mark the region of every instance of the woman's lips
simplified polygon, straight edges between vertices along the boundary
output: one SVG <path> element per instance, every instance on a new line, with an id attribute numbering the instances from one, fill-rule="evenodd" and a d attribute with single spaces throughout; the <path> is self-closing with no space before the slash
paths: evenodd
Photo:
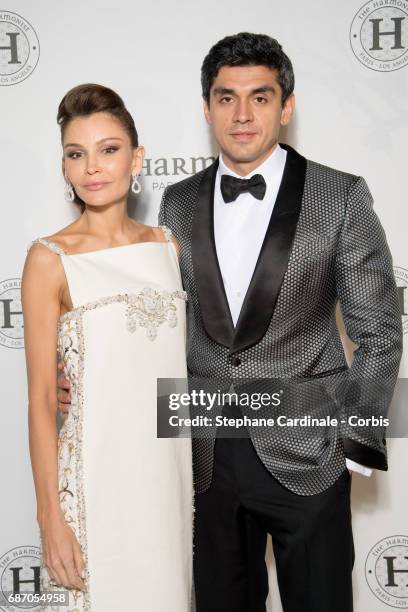
<path id="1" fill-rule="evenodd" d="M 108 183 L 106 182 L 96 182 L 91 184 L 85 185 L 84 186 L 87 190 L 96 191 L 101 189 L 105 187 Z"/>

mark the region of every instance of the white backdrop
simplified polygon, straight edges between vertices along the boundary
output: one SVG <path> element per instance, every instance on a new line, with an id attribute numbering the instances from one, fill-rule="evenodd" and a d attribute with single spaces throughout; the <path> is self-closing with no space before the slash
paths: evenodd
<path id="1" fill-rule="evenodd" d="M 0 573 L 7 565 L 11 550 L 38 545 L 34 496 L 27 444 L 27 409 L 25 367 L 20 316 L 19 283 L 27 245 L 36 237 L 50 234 L 71 221 L 77 212 L 64 201 L 59 130 L 55 120 L 59 101 L 69 88 L 84 82 L 102 83 L 118 91 L 132 113 L 147 154 L 143 190 L 134 214 L 142 221 L 156 225 L 159 202 L 165 186 L 187 176 L 174 166 L 193 171 L 193 159 L 216 154 L 203 118 L 200 91 L 200 65 L 205 54 L 217 39 L 243 30 L 266 33 L 277 38 L 293 61 L 296 78 L 297 109 L 294 121 L 283 137 L 308 158 L 366 177 L 375 199 L 375 207 L 387 232 L 400 287 L 408 286 L 406 167 L 408 72 L 406 50 L 408 46 L 408 4 L 403 0 L 374 0 L 361 12 L 362 0 L 296 2 L 275 0 L 229 1 L 207 0 L 206 4 L 183 0 L 146 3 L 126 1 L 115 3 L 99 0 L 57 2 L 53 1 L 7 0 L 0 12 L 0 47 L 12 47 L 12 33 L 19 32 L 19 53 L 25 65 L 10 67 L 11 48 L 0 48 L 1 145 L 0 150 L 1 235 L 0 260 L 0 458 L 1 480 L 0 527 Z M 408 569 L 407 483 L 407 439 L 389 440 L 390 472 L 376 473 L 369 481 L 355 475 L 353 483 L 353 514 L 356 555 L 354 575 L 356 612 L 384 612 L 392 606 L 408 610 L 408 574 L 394 574 L 398 588 L 388 588 L 380 566 L 364 568 L 371 549 L 381 540 L 398 535 L 407 537 L 393 548 L 399 569 Z M 357 45 L 367 48 L 369 17 L 383 20 L 379 27 L 383 32 L 401 27 L 400 51 L 390 49 L 396 36 L 380 36 L 383 51 L 364 53 Z M 281 611 L 270 548 L 271 590 L 270 603 L 275 612 Z M 399 56 L 401 69 L 396 70 L 385 60 Z M 408 376 L 406 346 L 400 376 Z M 390 542 L 380 546 L 369 560 L 378 559 Z M 407 327 L 407 307 L 402 304 L 402 316 Z"/>

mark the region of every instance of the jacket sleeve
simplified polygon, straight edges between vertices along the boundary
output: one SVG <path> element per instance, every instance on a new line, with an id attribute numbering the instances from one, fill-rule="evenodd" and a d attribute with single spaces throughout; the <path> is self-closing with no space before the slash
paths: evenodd
<path id="1" fill-rule="evenodd" d="M 166 216 L 165 211 L 166 199 L 168 187 L 165 188 L 161 201 L 158 217 L 159 226 L 160 225 L 166 225 Z"/>
<path id="2" fill-rule="evenodd" d="M 342 394 L 341 431 L 346 457 L 363 465 L 383 470 L 388 470 L 385 435 L 385 427 L 382 423 L 387 414 L 397 380 L 402 351 L 402 324 L 397 289 L 393 272 L 392 259 L 381 223 L 373 209 L 373 199 L 363 178 L 357 177 L 350 187 L 344 221 L 339 240 L 336 262 L 336 281 L 337 293 L 346 330 L 349 337 L 357 346 Z"/>

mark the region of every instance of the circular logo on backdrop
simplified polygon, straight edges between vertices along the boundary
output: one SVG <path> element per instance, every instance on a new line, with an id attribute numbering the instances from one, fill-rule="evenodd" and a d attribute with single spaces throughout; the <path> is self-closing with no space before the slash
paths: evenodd
<path id="1" fill-rule="evenodd" d="M 355 16 L 350 29 L 350 44 L 357 59 L 369 69 L 384 72 L 394 71 L 404 67 L 408 64 L 408 0 L 371 0 L 362 6 Z"/>
<path id="2" fill-rule="evenodd" d="M 4 281 L 0 281 L 0 346 L 4 346 L 8 348 L 23 348 L 24 343 L 23 319 L 21 301 L 21 280 L 17 278 L 13 279 L 9 279 Z"/>
<path id="3" fill-rule="evenodd" d="M 39 41 L 36 32 L 28 21 L 19 15 L 10 11 L 0 10 L 0 85 L 5 86 L 18 84 L 27 78 L 34 70 L 39 60 L 40 48 Z"/>
<path id="4" fill-rule="evenodd" d="M 40 548 L 35 546 L 24 546 L 14 548 L 9 551 L 0 557 L 0 610 L 3 612 L 20 612 L 27 609 L 31 612 L 39 612 L 41 606 L 35 602 L 34 594 L 40 592 Z"/>
<path id="5" fill-rule="evenodd" d="M 373 594 L 381 601 L 388 606 L 401 609 L 408 609 L 408 536 L 390 536 L 382 540 L 373 546 L 366 559 L 365 572 L 367 582 Z"/>
<path id="6" fill-rule="evenodd" d="M 408 332 L 408 270 L 400 267 L 394 267 L 394 274 L 398 290 L 403 329 L 404 334 Z"/>

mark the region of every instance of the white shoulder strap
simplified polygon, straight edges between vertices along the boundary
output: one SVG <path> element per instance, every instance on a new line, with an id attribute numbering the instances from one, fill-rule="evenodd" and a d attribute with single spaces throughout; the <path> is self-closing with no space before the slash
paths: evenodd
<path id="1" fill-rule="evenodd" d="M 171 241 L 172 233 L 171 229 L 166 226 L 163 225 L 159 227 L 161 228 L 163 232 L 167 242 L 169 242 Z"/>
<path id="2" fill-rule="evenodd" d="M 59 255 L 62 255 L 67 254 L 66 251 L 53 242 L 47 240 L 43 238 L 36 238 L 30 245 L 28 250 L 35 244 L 41 244 L 46 247 L 48 248 L 55 253 Z"/>

